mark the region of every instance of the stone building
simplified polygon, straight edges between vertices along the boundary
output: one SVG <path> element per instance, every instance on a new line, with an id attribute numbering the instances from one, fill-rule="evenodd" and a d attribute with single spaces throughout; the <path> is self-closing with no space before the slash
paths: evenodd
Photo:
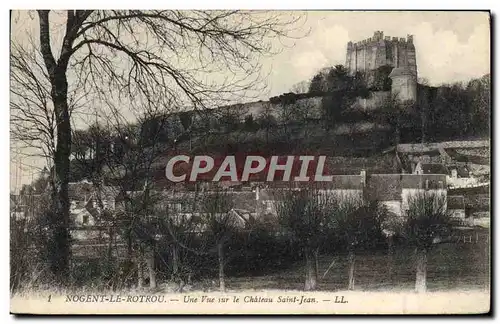
<path id="1" fill-rule="evenodd" d="M 409 202 L 412 197 L 422 192 L 431 192 L 446 199 L 447 194 L 446 179 L 446 174 L 423 174 L 419 175 L 415 174 L 371 174 L 367 180 L 366 193 L 367 197 L 378 200 L 387 208 L 389 212 L 397 216 L 403 216 L 409 207 Z"/>
<path id="2" fill-rule="evenodd" d="M 375 31 L 373 37 L 354 43 L 351 41 L 347 43 L 346 63 L 346 67 L 352 75 L 358 72 L 363 72 L 369 77 L 371 73 L 381 67 L 386 66 L 392 67 L 393 69 L 389 76 L 392 80 L 392 84 L 391 93 L 402 101 L 415 101 L 417 97 L 417 74 L 416 53 L 412 35 L 408 35 L 404 38 L 385 36 L 382 31 Z"/>

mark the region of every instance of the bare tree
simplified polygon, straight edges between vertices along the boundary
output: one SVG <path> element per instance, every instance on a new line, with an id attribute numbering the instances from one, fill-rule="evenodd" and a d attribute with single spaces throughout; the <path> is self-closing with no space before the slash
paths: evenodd
<path id="1" fill-rule="evenodd" d="M 158 209 L 161 205 L 161 197 L 154 189 L 155 172 L 158 167 L 157 163 L 158 159 L 165 155 L 164 149 L 166 144 L 165 132 L 168 127 L 168 117 L 161 112 L 154 112 L 147 111 L 139 119 L 140 127 L 134 127 L 129 123 L 121 124 L 117 122 L 111 126 L 118 132 L 118 138 L 112 153 L 105 166 L 107 173 L 106 177 L 118 185 L 124 204 L 124 218 L 120 228 L 127 242 L 127 259 L 131 262 L 134 254 L 139 272 L 138 277 L 141 284 L 141 273 L 143 260 L 145 256 L 150 280 L 150 287 L 154 288 L 156 284 L 155 260 L 159 220 Z"/>
<path id="2" fill-rule="evenodd" d="M 395 244 L 394 239 L 397 234 L 402 232 L 403 227 L 405 222 L 404 217 L 398 215 L 393 212 L 390 212 L 387 208 L 383 208 L 385 216 L 382 221 L 382 232 L 385 237 L 387 241 L 387 252 L 388 260 L 387 264 L 389 277 L 392 278 L 394 271 L 394 262 Z"/>
<path id="3" fill-rule="evenodd" d="M 47 283 L 51 278 L 50 271 L 47 271 L 46 262 L 47 253 L 46 246 L 48 242 L 45 230 L 45 217 L 48 211 L 47 205 L 48 197 L 44 195 L 37 194 L 34 188 L 29 185 L 25 185 L 19 195 L 11 195 L 10 234 L 10 286 L 11 292 L 15 292 L 21 289 L 32 289 L 41 284 Z"/>
<path id="4" fill-rule="evenodd" d="M 211 192 L 203 194 L 201 202 L 201 211 L 200 215 L 203 223 L 209 232 L 213 235 L 217 249 L 219 272 L 219 285 L 220 291 L 224 292 L 226 288 L 225 285 L 225 270 L 224 270 L 226 262 L 225 258 L 224 245 L 236 230 L 236 220 L 232 212 L 233 207 L 232 200 L 229 193 L 219 189 L 217 189 Z"/>
<path id="5" fill-rule="evenodd" d="M 408 202 L 407 219 L 404 225 L 403 231 L 403 235 L 410 244 L 415 247 L 416 267 L 416 273 L 415 290 L 420 293 L 425 292 L 427 285 L 426 274 L 427 276 L 427 252 L 438 242 L 448 236 L 452 225 L 449 215 L 446 210 L 446 196 L 430 191 L 422 191 L 409 197 Z"/>
<path id="6" fill-rule="evenodd" d="M 197 216 L 197 207 L 199 203 L 199 198 L 196 192 L 188 192 L 180 193 L 168 191 L 157 195 L 161 197 L 155 207 L 157 216 L 158 225 L 158 232 L 160 236 L 160 240 L 167 245 L 170 250 L 171 280 L 179 283 L 179 291 L 182 292 L 184 285 L 190 283 L 193 271 L 187 261 L 186 254 L 196 250 L 191 245 L 198 237 L 202 228 Z"/>
<path id="7" fill-rule="evenodd" d="M 218 104 L 259 88 L 261 77 L 261 64 L 258 57 L 276 52 L 271 39 L 290 35 L 300 18 L 279 13 L 224 11 L 111 10 L 107 11 L 81 10 L 68 10 L 63 17 L 52 17 L 49 10 L 38 10 L 39 36 L 36 46 L 42 54 L 43 73 L 35 78 L 49 85 L 50 95 L 46 99 L 52 103 L 54 111 L 55 148 L 52 153 L 54 168 L 54 234 L 57 238 L 57 257 L 53 268 L 62 283 L 68 278 L 69 260 L 69 238 L 68 231 L 69 213 L 68 186 L 70 167 L 69 158 L 71 150 L 70 93 L 71 79 L 76 79 L 74 86 L 84 92 L 93 92 L 99 98 L 122 98 L 130 107 L 157 106 L 175 102 L 177 107 L 188 106 L 200 108 Z M 58 22 L 63 29 L 59 40 L 53 28 Z M 59 44 L 59 51 L 53 50 Z"/>
<path id="8" fill-rule="evenodd" d="M 270 104 L 266 103 L 265 105 L 264 103 L 264 108 L 261 112 L 257 117 L 256 122 L 259 126 L 259 127 L 264 129 L 265 131 L 265 141 L 266 145 L 268 145 L 270 141 L 270 133 L 272 129 L 273 128 L 277 126 L 277 122 L 275 117 L 273 115 L 271 109 L 272 108 Z"/>
<path id="9" fill-rule="evenodd" d="M 24 51 L 16 47 L 11 47 L 11 73 L 10 77 L 11 105 L 11 131 L 13 138 L 24 144 L 25 146 L 35 148 L 42 157 L 49 159 L 54 155 L 55 149 L 55 114 L 49 101 L 50 93 L 50 86 L 40 76 L 44 74 L 43 66 L 37 65 L 37 56 L 40 53 Z"/>
<path id="10" fill-rule="evenodd" d="M 164 147 L 166 143 L 168 130 L 168 116 L 162 111 L 145 111 L 138 117 L 138 121 L 127 121 L 119 111 L 113 110 L 106 123 L 92 125 L 86 130 L 77 130 L 74 135 L 73 148 L 74 160 L 72 172 L 75 178 L 85 178 L 90 180 L 94 187 L 95 197 L 101 225 L 107 226 L 109 236 L 108 255 L 110 260 L 112 243 L 118 233 L 126 240 L 127 250 L 127 263 L 131 269 L 133 258 L 136 262 L 138 273 L 138 287 L 143 285 L 142 267 L 144 257 L 148 268 L 151 288 L 156 285 L 154 264 L 157 228 L 157 224 L 153 220 L 155 215 L 157 203 L 155 193 L 151 193 L 152 179 L 156 170 L 155 161 L 165 154 Z M 121 197 L 120 207 L 113 210 L 104 210 L 103 199 L 104 190 L 114 198 Z"/>
<path id="11" fill-rule="evenodd" d="M 279 193 L 276 205 L 276 209 L 279 221 L 284 230 L 302 246 L 306 264 L 305 284 L 304 290 L 316 290 L 318 272 L 317 265 L 318 252 L 322 238 L 324 238 L 327 227 L 325 222 L 328 210 L 331 203 L 331 195 L 312 187 L 299 190 L 289 189 Z"/>
<path id="12" fill-rule="evenodd" d="M 349 197 L 338 197 L 333 201 L 335 202 L 329 210 L 329 218 L 328 222 L 331 231 L 331 235 L 337 237 L 347 245 L 348 257 L 348 289 L 353 291 L 355 283 L 355 257 L 357 249 L 361 247 L 367 247 L 381 237 L 384 211 L 380 204 L 376 201 L 365 202 L 360 199 Z"/>

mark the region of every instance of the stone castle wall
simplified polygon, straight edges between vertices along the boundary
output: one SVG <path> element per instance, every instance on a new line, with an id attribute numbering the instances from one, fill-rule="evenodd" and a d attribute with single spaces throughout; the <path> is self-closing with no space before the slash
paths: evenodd
<path id="1" fill-rule="evenodd" d="M 213 114 L 201 114 L 195 115 L 195 124 L 201 125 L 207 123 L 214 127 L 222 115 L 227 115 L 231 116 L 240 123 L 244 123 L 247 117 L 251 116 L 254 121 L 262 120 L 264 118 L 271 118 L 277 125 L 292 124 L 296 122 L 302 123 L 306 120 L 322 120 L 322 105 L 323 97 L 312 97 L 297 100 L 293 103 L 286 104 L 278 103 L 272 103 L 269 101 L 260 101 L 233 105 L 216 109 Z M 387 131 L 389 126 L 370 121 L 364 121 L 360 120 L 351 122 L 344 121 L 336 123 L 332 133 L 339 135 L 345 134 L 364 133 L 374 131 Z M 351 109 L 356 110 L 376 110 L 384 100 L 390 96 L 390 91 L 382 91 L 378 92 L 372 92 L 367 99 L 357 98 Z M 179 125 L 175 131 L 179 131 L 182 127 Z"/>
<path id="2" fill-rule="evenodd" d="M 254 120 L 266 115 L 271 116 L 279 123 L 289 121 L 305 119 L 322 119 L 322 103 L 323 97 L 319 96 L 309 98 L 299 99 L 292 103 L 288 104 L 276 103 L 272 103 L 268 101 L 262 101 L 239 104 L 221 108 L 228 114 L 236 117 L 240 122 L 244 122 L 245 118 L 251 114 Z M 382 103 L 390 98 L 391 91 L 372 91 L 367 98 L 357 97 L 351 109 L 364 111 L 368 110 L 372 111 L 378 109 Z"/>
<path id="3" fill-rule="evenodd" d="M 391 91 L 374 91 L 370 93 L 369 97 L 365 98 L 357 97 L 353 108 L 362 110 L 367 111 L 372 111 L 378 109 L 385 102 L 390 99 L 391 95 Z"/>

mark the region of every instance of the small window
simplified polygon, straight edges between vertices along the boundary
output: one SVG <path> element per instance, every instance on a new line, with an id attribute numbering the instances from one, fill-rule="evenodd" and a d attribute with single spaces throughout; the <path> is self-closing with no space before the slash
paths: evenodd
<path id="1" fill-rule="evenodd" d="M 84 215 L 82 218 L 82 224 L 84 225 L 88 225 L 89 221 L 89 217 L 88 215 Z"/>

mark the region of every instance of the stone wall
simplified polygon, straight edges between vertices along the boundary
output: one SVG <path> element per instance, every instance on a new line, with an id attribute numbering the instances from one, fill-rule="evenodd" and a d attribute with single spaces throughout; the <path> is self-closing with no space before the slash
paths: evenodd
<path id="1" fill-rule="evenodd" d="M 323 96 L 318 96 L 309 98 L 299 99 L 292 103 L 287 104 L 279 103 L 272 103 L 268 101 L 260 101 L 233 105 L 216 109 L 221 113 L 226 113 L 237 117 L 242 123 L 247 115 L 252 115 L 254 120 L 262 116 L 269 115 L 279 121 L 298 119 L 322 119 L 322 108 Z M 350 109 L 364 111 L 372 111 L 378 109 L 384 102 L 390 98 L 390 91 L 372 91 L 367 98 L 357 97 Z"/>
<path id="2" fill-rule="evenodd" d="M 356 101 L 354 105 L 354 108 L 365 111 L 372 111 L 377 109 L 381 107 L 382 104 L 386 101 L 390 99 L 391 93 L 390 91 L 373 91 L 375 92 L 370 92 L 370 96 L 367 98 L 362 98 L 360 97 L 356 98 Z"/>

